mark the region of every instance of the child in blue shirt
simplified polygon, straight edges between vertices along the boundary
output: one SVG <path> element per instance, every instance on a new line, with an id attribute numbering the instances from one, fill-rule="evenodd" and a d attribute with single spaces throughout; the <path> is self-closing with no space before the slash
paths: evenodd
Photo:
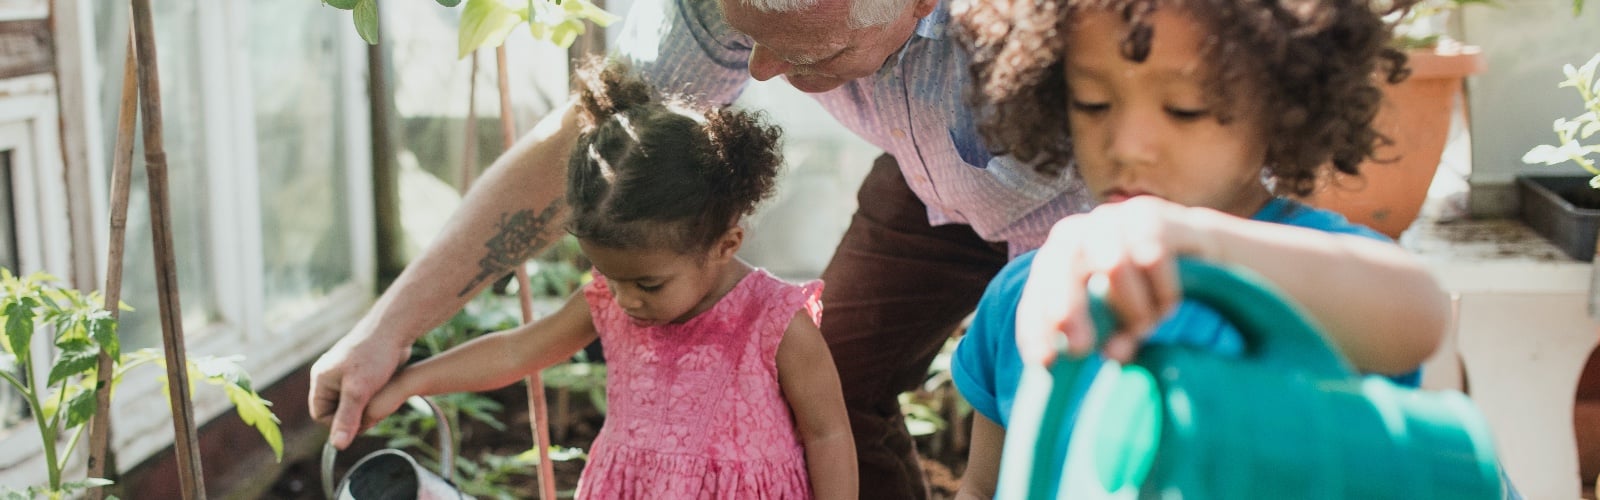
<path id="1" fill-rule="evenodd" d="M 974 107 L 985 112 L 980 128 L 990 146 L 1050 170 L 1078 176 L 1099 205 L 1093 211 L 1060 220 L 1045 246 L 1010 263 L 991 283 L 952 362 L 956 386 L 976 409 L 968 467 L 958 499 L 993 496 L 1005 430 L 1023 363 L 1049 364 L 1062 334 L 1072 355 L 1087 354 L 1094 342 L 1084 286 L 1093 274 L 1108 277 L 1107 300 L 1120 325 L 1098 355 L 1126 363 L 1144 342 L 1179 342 L 1237 355 L 1243 347 L 1238 333 L 1210 310 L 1179 298 L 1174 258 L 1180 255 L 1250 268 L 1299 303 L 1357 369 L 1416 385 L 1418 367 L 1439 343 L 1449 321 L 1449 299 L 1424 266 L 1386 238 L 1336 214 L 1297 203 L 1285 196 L 1306 195 L 1334 169 L 1350 174 L 1387 139 L 1371 126 L 1382 97 L 1375 76 L 1394 82 L 1404 77 L 1404 55 L 1386 45 L 1390 32 L 1376 7 L 1363 0 L 1300 0 L 1277 2 L 1246 0 L 1044 0 L 1032 2 L 972 2 L 958 12 L 959 34 L 973 51 Z"/>

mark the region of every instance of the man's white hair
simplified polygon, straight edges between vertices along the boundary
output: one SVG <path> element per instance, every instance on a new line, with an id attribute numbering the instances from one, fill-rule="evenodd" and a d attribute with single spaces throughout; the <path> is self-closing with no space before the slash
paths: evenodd
<path id="1" fill-rule="evenodd" d="M 849 0 L 852 2 L 848 24 L 850 28 L 856 29 L 887 24 L 903 11 L 911 0 Z M 815 6 L 818 0 L 739 0 L 763 12 L 779 13 L 794 12 Z"/>

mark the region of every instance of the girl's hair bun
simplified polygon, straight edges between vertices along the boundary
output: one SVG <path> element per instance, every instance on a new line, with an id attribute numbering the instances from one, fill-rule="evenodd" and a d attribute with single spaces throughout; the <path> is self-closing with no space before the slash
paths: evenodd
<path id="1" fill-rule="evenodd" d="M 616 115 L 651 102 L 653 98 L 649 86 L 631 72 L 628 66 L 620 61 L 609 61 L 597 55 L 586 58 L 575 73 L 575 85 L 579 115 L 583 132 L 591 131 Z"/>

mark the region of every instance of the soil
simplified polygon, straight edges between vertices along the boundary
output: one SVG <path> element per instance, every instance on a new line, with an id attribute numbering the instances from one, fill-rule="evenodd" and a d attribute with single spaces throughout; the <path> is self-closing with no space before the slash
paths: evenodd
<path id="1" fill-rule="evenodd" d="M 508 414 L 501 417 L 507 429 L 496 430 L 484 424 L 469 420 L 462 426 L 462 449 L 469 458 L 489 453 L 508 456 L 530 449 L 533 443 L 527 408 L 526 391 L 520 384 L 486 394 L 504 405 Z M 958 440 L 944 432 L 918 438 L 918 447 L 924 454 L 922 461 L 934 500 L 946 500 L 954 497 L 966 459 L 966 447 L 949 444 Z M 553 390 L 546 395 L 550 405 L 552 442 L 557 445 L 587 450 L 603 422 L 603 415 L 580 397 L 568 397 L 569 409 L 563 413 L 555 403 L 561 396 Z M 288 465 L 262 498 L 285 500 L 311 500 L 323 498 L 320 474 L 320 456 L 299 459 Z M 571 498 L 582 470 L 583 460 L 553 462 L 557 498 Z M 345 469 L 366 454 L 383 448 L 385 443 L 380 438 L 361 437 L 337 458 L 334 478 L 344 478 Z M 538 498 L 539 492 L 534 470 L 529 475 L 513 477 L 504 488 L 510 498 L 529 499 Z"/>
<path id="2" fill-rule="evenodd" d="M 1570 189 L 1563 190 L 1558 193 L 1562 198 L 1570 202 L 1576 207 L 1582 209 L 1600 209 L 1600 191 L 1584 185 Z"/>

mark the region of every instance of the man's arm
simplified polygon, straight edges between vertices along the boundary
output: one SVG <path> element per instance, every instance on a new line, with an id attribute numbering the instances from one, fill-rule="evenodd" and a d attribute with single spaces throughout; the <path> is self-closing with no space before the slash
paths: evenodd
<path id="1" fill-rule="evenodd" d="M 564 199 L 567 156 L 577 138 L 578 125 L 571 104 L 552 112 L 502 156 L 476 182 L 442 232 L 436 236 L 420 258 L 411 263 L 352 330 L 314 363 L 311 371 L 310 414 L 321 421 L 332 417 L 330 440 L 341 449 L 349 444 L 360 424 L 363 411 L 372 395 L 385 384 L 408 354 L 411 342 L 455 313 L 482 288 L 540 252 L 562 234 L 567 211 Z"/>

